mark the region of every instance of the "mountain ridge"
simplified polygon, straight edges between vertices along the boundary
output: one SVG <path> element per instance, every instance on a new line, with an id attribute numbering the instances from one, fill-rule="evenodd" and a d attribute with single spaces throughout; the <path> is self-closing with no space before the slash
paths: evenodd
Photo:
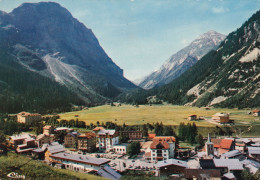
<path id="1" fill-rule="evenodd" d="M 217 47 L 224 38 L 226 36 L 211 30 L 201 35 L 193 41 L 187 46 L 180 50 L 176 53 L 171 56 L 160 68 L 160 69 L 153 72 L 149 75 L 143 78 L 142 82 L 136 83 L 136 84 L 145 89 L 149 89 L 167 84 L 178 77 L 197 62 L 204 55 L 209 51 L 212 49 L 217 48 Z"/>
<path id="2" fill-rule="evenodd" d="M 69 11 L 57 3 L 51 2 L 41 2 L 39 3 L 24 3 L 9 13 L 4 12 L 0 13 L 0 39 L 4 45 L 9 47 L 9 52 L 16 57 L 17 61 L 29 70 L 36 72 L 43 76 L 47 77 L 65 86 L 73 92 L 77 94 L 82 99 L 88 103 L 94 102 L 104 102 L 116 96 L 124 91 L 133 88 L 137 87 L 123 76 L 123 70 L 115 64 L 100 45 L 92 30 L 88 28 L 82 23 L 75 19 Z"/>

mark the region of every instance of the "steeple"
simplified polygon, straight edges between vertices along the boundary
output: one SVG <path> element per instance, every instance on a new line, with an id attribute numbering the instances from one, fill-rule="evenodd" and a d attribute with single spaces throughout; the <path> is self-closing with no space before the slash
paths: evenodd
<path id="1" fill-rule="evenodd" d="M 207 142 L 211 142 L 210 132 L 209 134 L 208 132 L 208 138 Z"/>
<path id="2" fill-rule="evenodd" d="M 214 155 L 214 145 L 211 141 L 210 135 L 208 132 L 208 139 L 206 143 L 205 142 L 206 149 L 206 153 L 209 157 L 209 155 Z"/>

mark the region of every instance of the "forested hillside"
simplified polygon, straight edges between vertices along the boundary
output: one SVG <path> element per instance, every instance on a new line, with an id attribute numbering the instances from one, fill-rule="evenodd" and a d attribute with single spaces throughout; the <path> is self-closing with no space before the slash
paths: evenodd
<path id="1" fill-rule="evenodd" d="M 84 104 L 84 102 L 78 98 L 78 96 L 69 91 L 65 86 L 62 86 L 55 82 L 34 72 L 26 70 L 24 67 L 17 63 L 14 57 L 7 53 L 9 51 L 5 48 L 1 47 L 0 50 L 0 112 L 5 113 L 16 113 L 25 110 L 32 112 L 36 112 L 45 113 L 53 112 L 66 111 L 71 110 L 71 104 Z"/>

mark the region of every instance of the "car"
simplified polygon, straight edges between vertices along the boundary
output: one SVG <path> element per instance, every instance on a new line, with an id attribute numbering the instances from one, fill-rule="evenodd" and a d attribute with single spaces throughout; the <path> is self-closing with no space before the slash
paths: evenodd
<path id="1" fill-rule="evenodd" d="M 135 162 L 135 160 L 132 160 L 132 162 Z"/>

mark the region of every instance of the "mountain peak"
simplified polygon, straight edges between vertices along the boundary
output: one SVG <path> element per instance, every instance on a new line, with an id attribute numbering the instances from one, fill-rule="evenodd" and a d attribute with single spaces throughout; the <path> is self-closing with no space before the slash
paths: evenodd
<path id="1" fill-rule="evenodd" d="M 55 2 L 40 2 L 38 3 L 24 3 L 22 4 L 18 7 L 14 9 L 12 9 L 14 10 L 10 13 L 16 16 L 20 16 L 24 17 L 29 16 L 34 16 L 34 18 L 40 17 L 38 16 L 45 17 L 66 16 L 72 18 L 72 16 L 70 12 L 59 4 Z"/>
<path id="2" fill-rule="evenodd" d="M 213 49 L 215 49 L 226 36 L 215 31 L 211 30 L 201 35 L 187 46 L 179 51 L 175 54 L 170 57 L 161 67 L 158 71 L 156 71 L 145 77 L 143 81 L 139 83 L 138 82 L 139 86 L 148 89 L 152 88 L 156 86 L 160 86 L 169 83 L 174 79 L 178 77 L 197 62 L 203 56 L 208 52 Z"/>

